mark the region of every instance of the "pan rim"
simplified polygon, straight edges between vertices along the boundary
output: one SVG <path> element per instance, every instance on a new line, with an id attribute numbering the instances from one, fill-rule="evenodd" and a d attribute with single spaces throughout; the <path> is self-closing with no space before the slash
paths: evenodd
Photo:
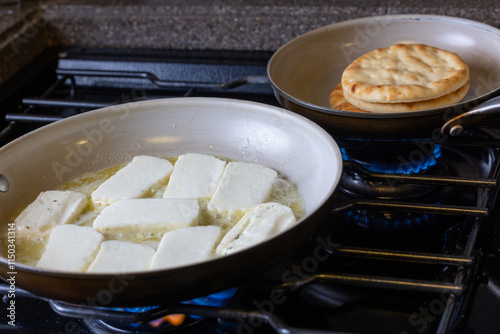
<path id="1" fill-rule="evenodd" d="M 246 105 L 267 113 L 270 117 L 275 116 L 283 117 L 298 122 L 310 131 L 315 133 L 323 142 L 331 148 L 337 164 L 336 169 L 332 183 L 325 197 L 320 201 L 292 227 L 285 231 L 266 240 L 262 244 L 277 238 L 284 238 L 293 233 L 297 227 L 328 203 L 334 195 L 342 175 L 342 161 L 340 149 L 336 141 L 319 125 L 305 117 L 283 108 L 252 101 L 230 98 L 208 97 L 182 97 L 178 98 L 168 98 L 126 103 L 97 109 L 69 117 L 54 123 L 43 126 L 20 137 L 0 148 L 0 155 L 10 150 L 24 141 L 37 137 L 45 132 L 62 126 L 66 126 L 69 122 L 89 120 L 95 117 L 108 115 L 118 106 L 126 107 L 130 106 L 130 112 L 139 112 L 155 109 L 156 106 L 164 104 L 187 105 L 194 102 L 202 105 L 223 103 L 240 106 Z M 203 262 L 166 269 L 161 269 L 135 272 L 111 273 L 64 272 L 39 268 L 21 263 L 16 263 L 16 271 L 47 277 L 66 279 L 81 279 L 97 281 L 108 281 L 116 277 L 131 276 L 139 278 L 152 278 L 178 272 L 185 272 L 189 267 L 196 268 L 215 265 L 225 262 L 227 258 L 233 258 L 242 256 L 251 252 L 256 245 L 232 254 L 217 257 Z M 0 255 L 0 266 L 8 267 L 8 261 L 6 257 Z"/>
<path id="2" fill-rule="evenodd" d="M 276 93 L 287 99 L 289 101 L 301 107 L 325 114 L 357 118 L 371 118 L 375 119 L 396 118 L 406 118 L 426 116 L 438 114 L 451 109 L 462 113 L 467 111 L 478 104 L 500 94 L 500 87 L 475 98 L 464 100 L 452 105 L 438 108 L 416 111 L 363 113 L 351 111 L 347 111 L 330 108 L 318 105 L 293 97 L 278 86 L 273 79 L 271 73 L 273 65 L 282 52 L 294 44 L 311 38 L 330 30 L 371 22 L 425 21 L 449 22 L 455 24 L 460 24 L 475 28 L 497 36 L 500 40 L 500 29 L 487 24 L 468 19 L 458 17 L 441 15 L 427 14 L 397 14 L 395 15 L 385 15 L 364 17 L 338 22 L 314 29 L 290 40 L 277 49 L 271 57 L 267 66 L 267 74 L 269 81 Z"/>

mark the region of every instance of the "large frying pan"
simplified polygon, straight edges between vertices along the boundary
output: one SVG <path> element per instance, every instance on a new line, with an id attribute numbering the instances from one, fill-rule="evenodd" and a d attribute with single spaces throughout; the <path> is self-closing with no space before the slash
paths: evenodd
<path id="1" fill-rule="evenodd" d="M 268 75 L 276 96 L 282 106 L 313 120 L 328 130 L 338 140 L 350 139 L 377 140 L 412 139 L 434 138 L 460 133 L 463 126 L 475 125 L 499 109 L 497 100 L 478 111 L 468 114 L 471 109 L 500 94 L 500 30 L 484 24 L 464 19 L 450 17 L 427 15 L 391 15 L 356 19 L 337 23 L 317 29 L 295 38 L 278 49 L 269 61 L 268 68 Z M 377 48 L 389 46 L 398 42 L 413 42 L 427 44 L 457 53 L 466 61 L 470 69 L 471 87 L 469 92 L 462 102 L 449 107 L 423 111 L 392 113 L 362 113 L 336 110 L 330 108 L 328 99 L 331 89 L 340 82 L 343 70 L 355 59 L 365 53 Z M 453 119 L 461 114 L 465 114 L 459 119 Z"/>
<path id="2" fill-rule="evenodd" d="M 342 161 L 338 147 L 330 135 L 310 120 L 283 109 L 252 102 L 211 98 L 183 98 L 140 102 L 109 107 L 69 118 L 43 127 L 0 148 L 0 198 L 1 246 L 5 250 L 7 226 L 15 214 L 32 201 L 41 191 L 55 188 L 62 183 L 84 173 L 126 162 L 136 155 L 174 156 L 189 152 L 205 153 L 237 160 L 261 163 L 275 169 L 295 183 L 305 202 L 306 215 L 291 229 L 263 243 L 238 253 L 195 265 L 165 270 L 115 275 L 53 272 L 15 263 L 15 268 L 10 268 L 7 258 L 0 256 L 0 275 L 5 279 L 15 276 L 15 286 L 43 297 L 77 303 L 96 303 L 102 306 L 153 305 L 180 301 L 202 296 L 235 286 L 271 268 L 300 246 L 313 232 L 326 213 L 341 175 Z"/>

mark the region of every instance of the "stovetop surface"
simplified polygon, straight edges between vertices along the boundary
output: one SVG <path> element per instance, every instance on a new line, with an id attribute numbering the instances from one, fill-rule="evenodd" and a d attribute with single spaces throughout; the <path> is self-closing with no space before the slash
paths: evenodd
<path id="1" fill-rule="evenodd" d="M 498 205 L 496 201 L 496 188 L 475 184 L 464 185 L 461 179 L 476 180 L 480 183 L 498 179 L 498 150 L 500 142 L 494 128 L 470 132 L 443 145 L 441 162 L 421 175 L 434 180 L 422 182 L 425 190 L 417 195 L 388 198 L 369 198 L 339 190 L 331 213 L 307 243 L 278 267 L 239 288 L 229 304 L 230 309 L 258 312 L 262 317 L 241 313 L 239 318 L 209 317 L 191 326 L 176 328 L 177 333 L 272 333 L 324 331 L 334 333 L 497 333 L 500 323 L 494 313 L 500 307 L 499 288 L 500 281 Z M 41 56 L 7 84 L 1 92 L 0 145 L 51 121 L 103 106 L 137 100 L 169 97 L 196 96 L 226 97 L 256 101 L 278 106 L 266 76 L 266 65 L 271 53 L 155 51 L 147 52 L 130 51 L 70 49 L 66 50 L 52 50 Z M 16 328 L 8 325 L 7 312 L 1 312 L 0 331 L 5 332 L 34 333 L 100 333 L 123 332 L 142 333 L 142 327 L 116 329 L 112 321 L 105 324 L 94 318 L 82 319 L 60 315 L 54 311 L 48 301 L 25 297 L 20 290 L 16 298 Z M 368 183 L 383 186 L 389 176 L 368 172 Z M 346 163 L 346 172 L 358 177 L 359 166 Z M 484 218 L 473 214 L 476 209 L 489 212 Z M 269 321 L 270 314 L 279 318 Z M 165 326 L 156 331 L 165 333 Z"/>

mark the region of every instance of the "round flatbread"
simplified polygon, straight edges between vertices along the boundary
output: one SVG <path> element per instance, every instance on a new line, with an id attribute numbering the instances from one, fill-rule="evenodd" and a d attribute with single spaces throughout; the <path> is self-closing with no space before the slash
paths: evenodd
<path id="1" fill-rule="evenodd" d="M 454 92 L 437 98 L 423 101 L 400 103 L 376 103 L 359 100 L 347 94 L 344 94 L 345 100 L 351 104 L 355 108 L 372 112 L 378 112 L 382 113 L 387 112 L 404 112 L 426 110 L 449 106 L 459 102 L 465 97 L 470 87 L 470 81 L 467 81 L 466 84 Z"/>
<path id="2" fill-rule="evenodd" d="M 469 78 L 469 70 L 467 65 L 457 54 L 427 45 L 419 44 L 396 44 L 389 47 L 377 49 L 367 53 L 354 61 L 344 70 L 342 77 L 342 84 L 344 92 L 359 100 L 378 103 L 390 103 L 413 102 L 434 99 L 454 92 L 465 85 Z"/>
<path id="3" fill-rule="evenodd" d="M 329 100 L 331 108 L 339 110 L 347 111 L 362 112 L 368 112 L 366 111 L 358 108 L 354 106 L 347 101 L 344 96 L 342 85 L 340 82 L 338 85 L 334 87 L 329 96 Z"/>

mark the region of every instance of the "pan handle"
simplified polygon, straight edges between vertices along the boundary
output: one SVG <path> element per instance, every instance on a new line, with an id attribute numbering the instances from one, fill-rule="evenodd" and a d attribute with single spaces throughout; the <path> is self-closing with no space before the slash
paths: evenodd
<path id="1" fill-rule="evenodd" d="M 450 120 L 443 125 L 441 129 L 441 133 L 445 135 L 449 135 L 454 136 L 460 135 L 464 130 L 464 128 L 472 126 L 477 123 L 477 119 L 482 117 L 495 114 L 500 113 L 500 96 L 498 96 L 480 104 L 469 111 L 462 114 Z"/>

